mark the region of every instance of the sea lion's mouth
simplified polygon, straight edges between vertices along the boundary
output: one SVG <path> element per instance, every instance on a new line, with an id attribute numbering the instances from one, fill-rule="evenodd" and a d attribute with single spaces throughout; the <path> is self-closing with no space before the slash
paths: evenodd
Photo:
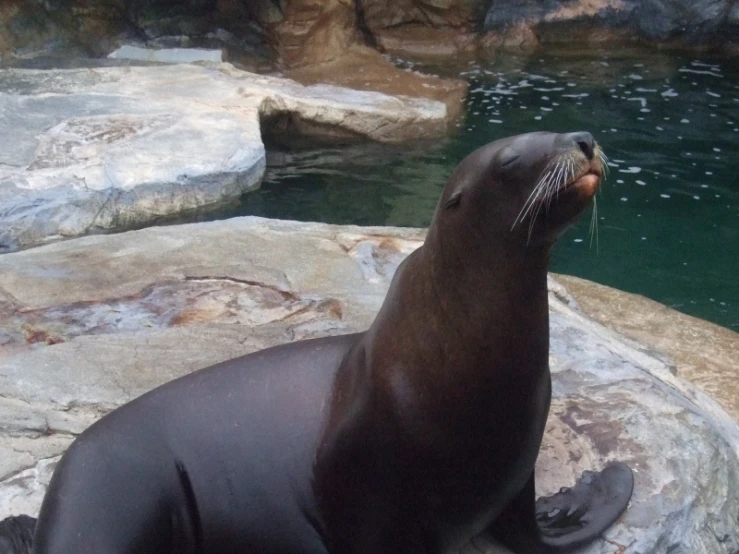
<path id="1" fill-rule="evenodd" d="M 594 172 L 588 171 L 580 177 L 564 185 L 559 192 L 567 192 L 576 190 L 577 191 L 592 196 L 596 193 L 601 181 L 601 176 Z"/>
<path id="2" fill-rule="evenodd" d="M 603 169 L 600 160 L 596 158 L 578 176 L 567 182 L 561 187 L 559 192 L 563 192 L 571 190 L 575 190 L 589 196 L 593 196 L 597 190 L 603 177 Z"/>

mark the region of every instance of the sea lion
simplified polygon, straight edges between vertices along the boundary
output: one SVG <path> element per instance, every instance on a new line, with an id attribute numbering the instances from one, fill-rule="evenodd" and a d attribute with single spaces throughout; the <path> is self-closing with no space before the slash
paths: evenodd
<path id="1" fill-rule="evenodd" d="M 368 331 L 277 346 L 206 368 L 161 386 L 105 416 L 80 435 L 59 462 L 42 505 L 33 541 L 34 554 L 208 554 L 440 554 L 459 547 L 486 529 L 518 554 L 564 553 L 597 537 L 626 507 L 634 485 L 630 469 L 614 463 L 598 474 L 588 472 L 575 487 L 534 503 L 534 468 L 550 405 L 548 302 L 546 278 L 550 249 L 563 230 L 586 208 L 598 187 L 603 171 L 599 148 L 589 133 L 556 134 L 539 132 L 498 140 L 472 153 L 456 169 L 444 189 L 425 242 L 399 266 L 379 314 Z"/>

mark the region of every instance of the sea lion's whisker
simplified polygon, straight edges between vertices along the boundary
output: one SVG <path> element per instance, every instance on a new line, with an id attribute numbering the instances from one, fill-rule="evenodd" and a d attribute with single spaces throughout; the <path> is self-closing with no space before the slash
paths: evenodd
<path id="1" fill-rule="evenodd" d="M 557 190 L 561 186 L 560 183 L 563 173 L 564 165 L 559 158 L 552 172 L 552 176 L 545 184 L 541 192 L 545 192 L 540 201 L 535 202 L 536 206 L 535 210 L 530 220 L 528 231 L 528 239 L 530 239 L 534 225 L 541 211 L 542 206 L 545 206 L 545 213 L 549 211 L 549 206 L 553 192 Z M 537 192 L 537 196 L 533 199 L 536 201 L 539 195 Z"/>
<path id="2" fill-rule="evenodd" d="M 546 211 L 548 212 L 553 198 L 558 195 L 559 190 L 561 186 L 561 181 L 566 180 L 567 166 L 567 160 L 565 160 L 563 164 L 560 160 L 557 165 L 556 178 L 549 184 L 546 197 Z"/>
<path id="3" fill-rule="evenodd" d="M 570 182 L 574 176 L 574 163 L 572 157 L 567 157 L 562 165 L 562 170 L 560 174 L 560 178 L 556 184 L 553 188 L 552 193 L 552 197 L 559 198 L 559 193 L 563 186 Z"/>
<path id="4" fill-rule="evenodd" d="M 511 230 L 526 219 L 530 218 L 528 227 L 530 236 L 533 230 L 533 226 L 540 213 L 543 205 L 546 214 L 550 210 L 552 201 L 559 198 L 559 194 L 563 187 L 575 179 L 577 172 L 577 165 L 572 155 L 565 154 L 553 159 L 544 170 L 513 223 Z M 598 148 L 596 155 L 601 156 L 603 152 Z"/>
<path id="5" fill-rule="evenodd" d="M 610 168 L 608 164 L 609 159 L 603 151 L 599 147 L 597 150 L 597 154 L 600 161 L 603 175 L 604 179 L 607 178 Z"/>
<path id="6" fill-rule="evenodd" d="M 599 249 L 598 219 L 597 216 L 597 197 L 593 196 L 593 207 L 590 226 L 590 247 L 592 248 L 593 241 L 593 237 L 595 237 L 596 253 L 598 253 Z"/>
<path id="7" fill-rule="evenodd" d="M 530 194 L 512 225 L 511 230 L 519 223 L 523 221 L 532 207 L 534 202 L 545 182 L 551 178 L 552 174 L 551 169 L 547 168 L 542 175 Z"/>
<path id="8" fill-rule="evenodd" d="M 546 192 L 549 188 L 550 184 L 555 180 L 557 165 L 546 174 L 546 179 L 540 179 L 531 195 L 527 203 L 526 209 L 522 216 L 521 221 L 528 215 L 535 206 L 540 207 L 540 203 L 536 201 L 544 192 L 544 197 L 546 197 Z M 537 213 L 538 215 L 538 208 Z"/>
<path id="9" fill-rule="evenodd" d="M 575 173 L 574 162 L 572 158 L 568 158 L 566 162 L 567 166 L 567 170 L 563 184 L 570 182 L 574 177 Z M 557 187 L 556 194 L 558 199 L 561 187 Z"/>
<path id="10" fill-rule="evenodd" d="M 553 179 L 554 174 L 553 170 L 546 173 L 546 179 L 539 181 L 532 192 L 527 203 L 524 207 L 526 209 L 522 213 L 520 220 L 522 222 L 536 206 L 536 211 L 531 218 L 528 229 L 528 238 L 530 238 L 533 227 L 533 224 L 538 214 L 541 204 L 537 200 L 540 195 L 547 190 L 549 182 Z"/>
<path id="11" fill-rule="evenodd" d="M 536 199 L 546 187 L 545 181 L 540 181 L 536 186 L 523 208 L 519 215 L 514 223 L 514 228 L 517 223 L 522 223 L 523 221 L 529 214 L 536 204 Z M 546 178 L 551 180 L 551 175 Z"/>

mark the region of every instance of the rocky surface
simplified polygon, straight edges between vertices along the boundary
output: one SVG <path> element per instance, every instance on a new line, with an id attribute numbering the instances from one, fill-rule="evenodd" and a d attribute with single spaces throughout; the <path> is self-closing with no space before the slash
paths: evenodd
<path id="1" fill-rule="evenodd" d="M 342 56 L 349 47 L 357 43 L 359 36 L 357 25 L 357 13 L 353 3 L 342 0 L 298 0 L 278 3 L 266 2 L 271 4 L 267 20 L 263 21 L 274 49 L 280 62 L 289 67 L 329 61 Z M 276 13 L 275 4 L 279 5 L 279 13 Z"/>
<path id="2" fill-rule="evenodd" d="M 167 380 L 206 365 L 281 342 L 365 329 L 376 313 L 397 264 L 422 241 L 422 232 L 408 229 L 342 227 L 238 217 L 229 221 L 147 229 L 114 235 L 84 237 L 0 257 L 0 517 L 19 512 L 35 513 L 57 457 L 81 429 L 110 409 Z M 599 468 L 610 459 L 626 460 L 636 471 L 636 491 L 628 511 L 602 540 L 581 552 L 588 554 L 637 553 L 735 553 L 739 547 L 739 432 L 734 421 L 710 398 L 672 373 L 671 363 L 641 344 L 617 334 L 586 316 L 562 286 L 552 281 L 550 298 L 554 403 L 537 469 L 539 493 L 550 493 L 569 483 L 584 469 Z M 467 554 L 504 552 L 482 536 L 463 551 Z"/>
<path id="3" fill-rule="evenodd" d="M 278 128 L 282 133 L 327 137 L 333 140 L 370 140 L 393 142 L 446 134 L 451 114 L 443 102 L 321 85 L 304 86 L 287 79 L 251 74 L 224 64 L 205 67 L 185 65 L 40 71 L 12 69 L 0 71 L 0 253 L 62 238 L 147 225 L 173 214 L 216 206 L 258 186 L 266 163 L 261 134 Z"/>
<path id="4" fill-rule="evenodd" d="M 376 51 L 366 47 L 354 45 L 343 56 L 324 62 L 292 68 L 286 71 L 286 75 L 306 85 L 326 83 L 358 90 L 377 91 L 387 94 L 430 99 L 445 103 L 449 121 L 455 121 L 462 115 L 465 108 L 464 101 L 468 88 L 468 83 L 460 79 L 449 79 L 414 71 L 408 71 L 401 69 Z"/>
<path id="5" fill-rule="evenodd" d="M 124 45 L 107 55 L 111 59 L 122 59 L 151 62 L 164 63 L 177 63 L 219 62 L 223 62 L 223 52 L 219 49 L 189 48 L 143 48 L 130 45 Z"/>
<path id="6" fill-rule="evenodd" d="M 0 7 L 0 57 L 28 59 L 41 55 L 104 56 L 123 42 L 134 40 L 149 46 L 184 40 L 183 46 L 205 45 L 228 48 L 231 59 L 238 59 L 250 68 L 277 63 L 286 68 L 334 61 L 355 46 L 365 44 L 404 55 L 441 58 L 482 50 L 530 48 L 549 43 L 617 42 L 643 40 L 662 46 L 719 49 L 739 53 L 739 0 L 516 0 L 152 0 L 148 2 L 128 0 L 76 0 L 72 2 L 49 2 L 42 0 L 5 0 Z"/>
<path id="7" fill-rule="evenodd" d="M 327 83 L 362 90 L 375 90 L 389 94 L 415 96 L 444 102 L 450 115 L 454 117 L 460 113 L 467 88 L 466 82 L 453 79 L 444 79 L 415 72 L 407 72 L 397 67 L 367 43 L 388 48 L 379 35 L 375 15 L 384 11 L 392 12 L 401 6 L 392 5 L 380 6 L 376 3 L 353 4 L 342 0 L 301 0 L 286 2 L 266 2 L 262 0 L 255 3 L 249 13 L 261 24 L 278 63 L 290 77 L 304 84 Z"/>
<path id="8" fill-rule="evenodd" d="M 739 422 L 739 385 L 736 378 L 738 364 L 739 334 L 729 329 L 673 310 L 664 305 L 639 295 L 632 294 L 575 277 L 562 275 L 557 277 L 573 295 L 586 313 L 601 323 L 659 352 L 667 354 L 674 362 L 677 375 L 695 385 L 720 403 L 727 412 Z"/>
<path id="9" fill-rule="evenodd" d="M 464 52 L 472 53 L 478 47 L 477 40 L 488 2 L 484 0 L 448 0 L 444 1 L 422 0 L 403 0 L 391 2 L 384 0 L 361 0 L 364 21 L 374 40 L 385 50 L 403 56 L 431 58 L 449 58 Z"/>
<path id="10" fill-rule="evenodd" d="M 0 5 L 0 61 L 6 58 L 27 59 L 48 55 L 62 55 L 68 57 L 93 55 L 98 56 L 105 55 L 113 46 L 113 38 L 123 31 L 128 25 L 123 1 L 113 0 L 109 2 L 83 0 L 79 2 L 45 2 L 41 0 L 4 0 Z"/>
<path id="11" fill-rule="evenodd" d="M 514 3 L 504 0 L 491 0 L 483 27 L 489 31 L 498 31 L 514 24 L 522 24 L 533 29 L 543 42 L 562 42 L 588 40 L 604 41 L 628 38 L 641 38 L 657 42 L 671 42 L 675 45 L 706 45 L 736 42 L 737 22 L 732 14 L 739 3 L 735 0 L 666 1 L 658 0 L 575 0 L 565 3 L 554 0 L 522 0 Z"/>

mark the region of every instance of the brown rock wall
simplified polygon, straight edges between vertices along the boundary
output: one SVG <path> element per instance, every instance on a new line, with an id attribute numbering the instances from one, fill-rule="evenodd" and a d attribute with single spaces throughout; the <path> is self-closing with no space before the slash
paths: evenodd
<path id="1" fill-rule="evenodd" d="M 461 29 L 467 32 L 472 31 L 481 24 L 488 2 L 483 0 L 358 0 L 360 8 L 363 12 L 367 26 L 373 33 L 406 25 L 421 25 L 433 28 L 450 28 Z"/>
<path id="2" fill-rule="evenodd" d="M 299 66 L 330 61 L 339 57 L 350 47 L 358 42 L 359 38 L 356 22 L 356 11 L 352 0 L 293 0 L 286 3 L 281 20 L 275 25 L 268 25 L 271 41 L 277 51 L 280 61 L 287 66 Z"/>

